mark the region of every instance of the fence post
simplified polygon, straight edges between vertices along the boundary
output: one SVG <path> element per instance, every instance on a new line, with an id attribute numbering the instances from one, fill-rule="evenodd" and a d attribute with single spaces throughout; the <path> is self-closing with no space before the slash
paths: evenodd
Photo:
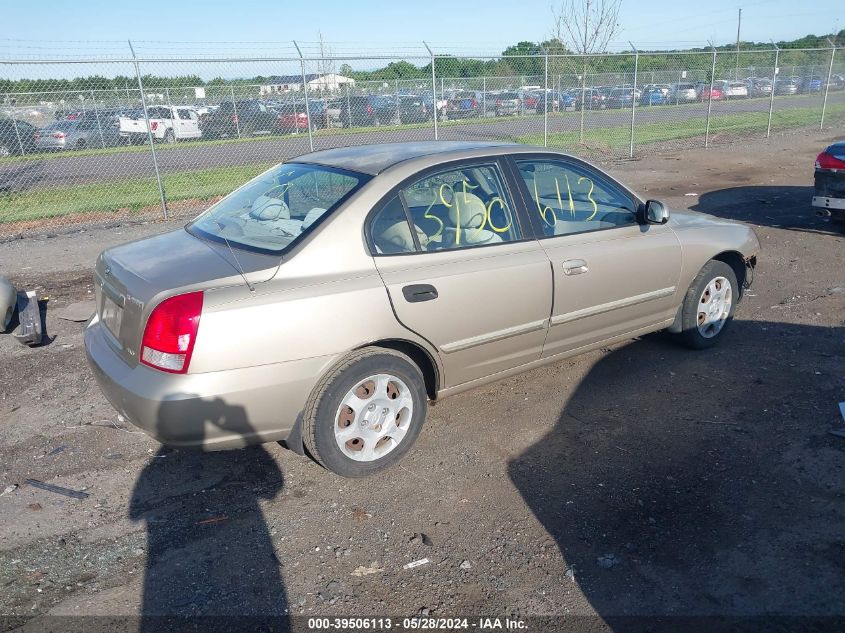
<path id="1" fill-rule="evenodd" d="M 544 50 L 544 147 L 548 147 L 548 104 L 549 98 L 548 64 L 549 60 L 548 55 L 548 51 Z"/>
<path id="2" fill-rule="evenodd" d="M 311 127 L 310 111 L 308 93 L 308 85 L 305 70 L 304 59 L 301 51 L 296 41 L 294 39 L 293 43 L 300 57 L 302 79 L 304 92 L 305 108 L 310 151 L 314 151 L 313 135 Z M 295 122 L 295 127 L 298 131 L 298 126 Z M 298 120 L 295 113 L 295 121 Z"/>
<path id="3" fill-rule="evenodd" d="M 94 108 L 95 116 L 98 128 L 98 131 L 101 142 L 101 146 L 104 150 L 105 147 L 103 134 L 97 106 L 95 94 L 93 89 L 91 89 L 91 96 Z"/>
<path id="4" fill-rule="evenodd" d="M 836 50 L 835 44 L 828 37 L 827 39 L 831 46 L 831 52 L 829 68 L 827 77 L 827 81 L 825 85 L 825 91 L 823 101 L 820 126 L 820 130 L 823 129 L 824 119 L 826 110 L 826 106 L 834 61 L 834 58 Z"/>
<path id="5" fill-rule="evenodd" d="M 779 72 L 778 64 L 779 56 L 779 48 L 772 40 L 772 44 L 775 48 L 775 57 L 772 80 L 772 90 L 770 96 L 770 103 L 766 137 L 770 138 L 771 125 L 773 110 L 773 103 L 776 90 L 776 83 Z"/>
<path id="6" fill-rule="evenodd" d="M 635 62 L 633 79 L 632 94 L 631 126 L 630 135 L 630 140 L 629 157 L 633 159 L 634 151 L 635 117 L 637 97 L 636 96 L 638 72 L 638 63 L 639 53 L 632 43 L 628 41 L 635 53 Z"/>
<path id="7" fill-rule="evenodd" d="M 233 107 L 234 120 L 236 127 L 236 132 L 239 139 L 241 138 L 239 117 L 235 100 L 234 92 L 232 84 L 230 87 L 230 94 L 231 100 Z"/>
<path id="8" fill-rule="evenodd" d="M 159 190 L 164 220 L 168 219 L 168 214 L 165 191 L 158 165 L 152 132 L 149 120 L 146 102 L 139 65 L 134 49 L 130 41 L 128 41 L 132 56 L 139 88 L 141 103 L 148 135 L 148 140 L 150 144 L 151 154 L 157 183 Z"/>
<path id="9" fill-rule="evenodd" d="M 346 112 L 347 116 L 347 127 L 351 129 L 352 127 L 351 103 L 350 94 L 350 85 L 348 82 L 346 85 L 346 94 L 347 108 Z M 341 127 L 343 127 L 343 121 L 341 121 Z"/>
<path id="10" fill-rule="evenodd" d="M 584 54 L 583 58 L 581 82 L 582 94 L 580 117 L 579 140 L 579 144 L 583 144 L 584 140 L 584 121 L 586 105 L 586 82 L 587 60 L 586 54 Z"/>
<path id="11" fill-rule="evenodd" d="M 172 102 L 170 96 L 169 92 L 169 88 L 165 86 L 165 96 L 170 112 L 171 127 L 173 134 L 173 139 L 175 144 L 178 141 L 176 132 L 177 132 L 176 128 L 177 126 L 178 114 L 174 110 Z M 165 132 L 166 135 L 166 129 Z"/>
<path id="12" fill-rule="evenodd" d="M 717 53 L 716 49 L 711 42 L 708 42 L 713 50 L 712 64 L 711 69 L 711 76 L 709 84 L 708 103 L 705 138 L 705 148 L 709 148 L 709 136 L 711 115 L 712 103 L 712 97 L 713 87 L 717 57 Z"/>
<path id="13" fill-rule="evenodd" d="M 395 80 L 396 94 L 396 108 L 397 124 L 401 125 L 401 111 L 400 106 L 399 85 L 399 81 L 398 76 Z"/>
<path id="14" fill-rule="evenodd" d="M 433 52 L 425 41 L 423 43 L 430 55 L 431 63 L 432 88 L 433 106 L 434 111 L 433 115 L 434 127 L 434 140 L 439 140 L 438 127 L 438 119 L 439 115 L 438 108 L 438 103 L 436 87 L 435 56 Z"/>
<path id="15" fill-rule="evenodd" d="M 486 117 L 486 74 L 482 78 L 482 118 Z"/>
<path id="16" fill-rule="evenodd" d="M 25 151 L 22 142 L 17 124 L 16 115 L 17 106 L 15 104 L 12 114 L 12 122 L 16 137 L 19 147 L 21 156 L 25 156 Z"/>

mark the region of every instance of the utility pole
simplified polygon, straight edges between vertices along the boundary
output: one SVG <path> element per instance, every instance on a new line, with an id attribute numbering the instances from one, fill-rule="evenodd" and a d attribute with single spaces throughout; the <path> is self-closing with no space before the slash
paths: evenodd
<path id="1" fill-rule="evenodd" d="M 739 59 L 740 45 L 740 38 L 741 22 L 742 10 L 743 9 L 739 8 L 738 13 L 738 23 L 736 43 L 736 61 L 735 76 L 735 80 L 738 80 Z"/>

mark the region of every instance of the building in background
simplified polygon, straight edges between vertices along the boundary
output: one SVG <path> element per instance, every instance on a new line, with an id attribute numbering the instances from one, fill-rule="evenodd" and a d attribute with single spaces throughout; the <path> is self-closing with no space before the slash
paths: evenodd
<path id="1" fill-rule="evenodd" d="M 322 92 L 336 92 L 343 89 L 347 86 L 354 87 L 355 83 L 354 79 L 333 73 L 325 74 L 317 74 L 313 73 L 304 75 L 309 91 Z M 301 74 L 269 77 L 266 83 L 260 86 L 260 95 L 280 94 L 291 92 L 300 92 L 303 88 L 303 79 Z"/>

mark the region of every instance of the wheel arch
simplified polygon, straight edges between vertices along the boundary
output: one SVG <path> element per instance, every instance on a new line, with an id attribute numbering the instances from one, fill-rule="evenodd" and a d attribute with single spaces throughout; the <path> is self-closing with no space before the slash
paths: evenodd
<path id="1" fill-rule="evenodd" d="M 728 265 L 734 272 L 736 276 L 738 285 L 738 301 L 743 297 L 748 267 L 749 266 L 753 267 L 756 262 L 756 257 L 751 257 L 746 266 L 746 258 L 739 252 L 735 250 L 726 250 L 712 257 L 703 264 L 696 272 L 696 277 L 703 267 L 707 265 L 710 261 L 719 261 Z M 677 310 L 674 321 L 667 330 L 672 333 L 679 333 L 683 331 L 683 299 Z M 683 298 L 687 297 L 685 296 L 688 288 L 684 290 Z M 695 283 L 695 276 L 689 286 Z"/>
<path id="2" fill-rule="evenodd" d="M 371 342 L 358 348 L 369 347 L 379 347 L 393 350 L 405 354 L 418 366 L 423 375 L 427 394 L 430 400 L 435 401 L 441 385 L 441 373 L 437 363 L 429 351 L 417 343 L 405 339 L 391 338 Z"/>

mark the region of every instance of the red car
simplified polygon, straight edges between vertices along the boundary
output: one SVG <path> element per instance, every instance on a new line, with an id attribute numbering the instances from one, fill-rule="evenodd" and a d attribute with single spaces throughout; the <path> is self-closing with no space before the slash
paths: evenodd
<path id="1" fill-rule="evenodd" d="M 277 129 L 282 132 L 289 132 L 304 131 L 308 130 L 309 124 L 309 118 L 303 106 L 298 108 L 292 105 L 285 105 L 277 109 L 278 114 L 276 125 Z"/>
<path id="2" fill-rule="evenodd" d="M 537 95 L 529 93 L 525 93 L 524 98 L 524 104 L 525 108 L 532 109 L 536 109 L 538 104 L 539 98 Z"/>
<path id="3" fill-rule="evenodd" d="M 704 102 L 709 100 L 716 101 L 725 99 L 725 93 L 720 89 L 714 86 L 712 89 L 709 85 L 705 85 L 699 93 L 699 101 Z"/>

